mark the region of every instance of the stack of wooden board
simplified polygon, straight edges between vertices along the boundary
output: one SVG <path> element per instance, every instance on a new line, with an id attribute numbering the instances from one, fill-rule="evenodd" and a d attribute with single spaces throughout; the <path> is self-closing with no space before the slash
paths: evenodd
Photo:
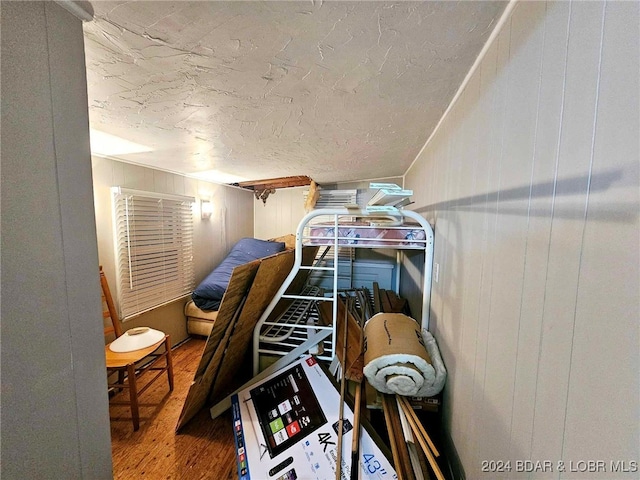
<path id="1" fill-rule="evenodd" d="M 374 309 L 376 312 L 393 313 L 402 313 L 411 317 L 408 301 L 404 298 L 399 297 L 395 292 L 391 290 L 379 289 L 377 284 L 374 282 L 373 300 L 375 305 Z"/>

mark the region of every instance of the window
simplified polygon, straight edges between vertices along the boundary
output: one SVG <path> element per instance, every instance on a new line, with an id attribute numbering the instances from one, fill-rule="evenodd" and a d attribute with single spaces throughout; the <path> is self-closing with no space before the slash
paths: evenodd
<path id="1" fill-rule="evenodd" d="M 117 288 L 120 316 L 124 320 L 187 295 L 193 290 L 195 282 L 193 264 L 193 223 L 192 206 L 195 198 L 130 190 L 119 187 L 113 187 L 112 192 Z"/>

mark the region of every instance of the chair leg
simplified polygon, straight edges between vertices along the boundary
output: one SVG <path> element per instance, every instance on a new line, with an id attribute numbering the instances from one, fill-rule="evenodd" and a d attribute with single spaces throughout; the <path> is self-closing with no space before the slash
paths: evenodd
<path id="1" fill-rule="evenodd" d="M 124 370 L 119 369 L 117 373 L 118 377 L 118 384 L 120 385 L 124 384 L 124 380 L 125 374 Z M 116 393 L 123 391 L 122 390 L 122 388 L 117 388 L 115 389 Z"/>
<path id="2" fill-rule="evenodd" d="M 169 334 L 165 339 L 165 348 L 167 353 L 166 358 L 168 379 L 170 391 L 173 391 L 174 387 L 173 366 L 172 357 L 172 353 Z"/>
<path id="3" fill-rule="evenodd" d="M 127 366 L 128 374 L 129 392 L 132 417 L 133 425 L 133 430 L 136 431 L 139 429 L 139 413 L 138 396 L 136 380 L 135 369 L 135 364 L 130 364 Z"/>

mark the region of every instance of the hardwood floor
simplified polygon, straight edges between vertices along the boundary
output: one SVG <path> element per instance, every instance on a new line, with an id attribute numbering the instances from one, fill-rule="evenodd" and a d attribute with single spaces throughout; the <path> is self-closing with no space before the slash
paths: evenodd
<path id="1" fill-rule="evenodd" d="M 205 342 L 204 338 L 193 338 L 173 350 L 174 374 L 174 391 L 170 393 L 167 381 L 158 380 L 140 397 L 140 429 L 134 433 L 129 407 L 110 405 L 113 469 L 113 478 L 117 480 L 142 479 L 158 480 L 162 479 L 191 480 L 205 479 L 218 480 L 237 479 L 235 453 L 231 414 L 230 410 L 213 421 L 206 407 L 202 410 L 176 435 L 175 428 L 191 383 L 198 365 Z M 438 444 L 439 421 L 438 416 L 424 417 L 424 424 Z M 380 411 L 373 411 L 371 421 L 378 433 L 385 438 L 386 430 Z M 439 461 L 447 479 L 452 478 L 445 457 Z"/>
<path id="2" fill-rule="evenodd" d="M 206 479 L 224 480 L 237 478 L 231 417 L 230 411 L 214 420 L 210 418 L 208 409 L 204 409 L 185 426 L 178 435 L 174 432 L 182 407 L 195 372 L 205 343 L 204 339 L 194 338 L 173 350 L 174 373 L 174 391 L 169 393 L 168 382 L 159 379 L 140 397 L 140 428 L 137 432 L 133 431 L 129 408 L 125 406 L 110 406 L 113 467 L 113 479 Z"/>

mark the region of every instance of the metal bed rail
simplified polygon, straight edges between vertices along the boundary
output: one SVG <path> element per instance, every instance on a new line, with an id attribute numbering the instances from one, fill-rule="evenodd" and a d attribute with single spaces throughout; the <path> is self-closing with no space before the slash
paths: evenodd
<path id="1" fill-rule="evenodd" d="M 433 230 L 427 221 L 417 213 L 410 210 L 395 210 L 392 215 L 413 222 L 403 227 L 389 226 L 348 225 L 355 229 L 382 228 L 386 230 L 414 228 L 424 231 L 424 239 L 410 239 L 404 242 L 400 239 L 362 238 L 354 243 L 354 237 L 340 236 L 341 219 L 365 218 L 380 218 L 380 212 L 370 212 L 365 209 L 337 208 L 313 210 L 302 219 L 297 227 L 294 262 L 292 270 L 256 324 L 253 335 L 253 365 L 254 375 L 259 373 L 260 355 L 285 355 L 319 331 L 325 329 L 332 329 L 332 334 L 326 342 L 325 352 L 319 359 L 334 360 L 336 338 L 335 330 L 338 302 L 338 247 L 367 248 L 381 248 L 397 250 L 423 250 L 425 259 L 423 274 L 422 307 L 421 327 L 428 329 L 432 270 L 433 248 Z M 287 290 L 300 270 L 331 272 L 333 279 L 333 289 L 322 297 L 306 288 L 299 294 L 286 294 Z M 332 246 L 333 266 L 320 266 L 317 262 L 310 266 L 302 266 L 302 248 L 308 245 Z M 319 324 L 315 302 L 332 302 L 332 326 L 323 326 Z M 324 227 L 333 224 L 333 236 L 317 236 L 309 235 L 309 229 L 318 227 L 318 218 L 332 218 L 331 224 L 323 223 Z M 290 299 L 294 301 L 286 312 L 275 320 L 268 320 L 280 299 Z"/>

